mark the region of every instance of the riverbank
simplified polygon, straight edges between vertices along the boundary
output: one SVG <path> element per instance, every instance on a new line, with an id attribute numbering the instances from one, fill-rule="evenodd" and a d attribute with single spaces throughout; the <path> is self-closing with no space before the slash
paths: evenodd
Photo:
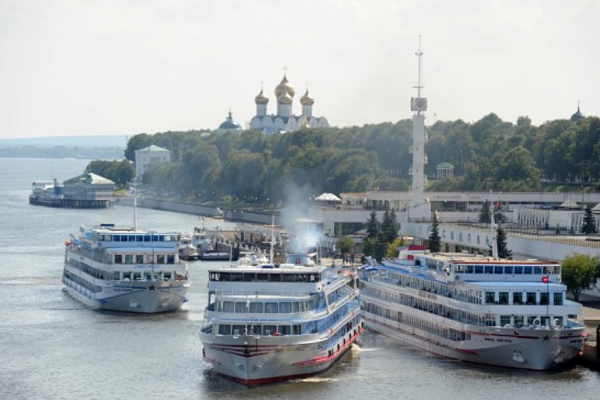
<path id="1" fill-rule="evenodd" d="M 280 224 L 280 218 L 277 212 L 270 213 L 266 212 L 241 210 L 223 210 L 218 207 L 212 207 L 188 203 L 169 200 L 146 198 L 138 198 L 137 203 L 138 207 L 169 211 L 200 216 L 223 218 L 223 219 L 234 222 L 243 222 L 270 225 L 272 221 L 272 217 L 275 216 L 275 224 Z M 133 198 L 129 197 L 116 197 L 114 203 L 118 205 L 129 206 L 133 206 Z"/>

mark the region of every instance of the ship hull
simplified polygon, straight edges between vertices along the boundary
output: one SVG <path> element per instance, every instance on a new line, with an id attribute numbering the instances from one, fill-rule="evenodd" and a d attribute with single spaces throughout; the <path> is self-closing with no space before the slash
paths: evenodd
<path id="1" fill-rule="evenodd" d="M 102 292 L 96 293 L 91 292 L 70 279 L 63 277 L 64 288 L 70 295 L 83 303 L 87 306 L 94 309 L 124 312 L 142 313 L 146 314 L 170 312 L 179 310 L 183 304 L 187 301 L 187 295 L 189 284 L 176 284 L 168 285 L 157 282 L 149 282 L 137 283 L 130 285 L 123 284 L 103 287 Z"/>
<path id="2" fill-rule="evenodd" d="M 549 329 L 519 329 L 465 325 L 465 330 L 469 336 L 470 340 L 456 341 L 441 337 L 415 327 L 389 320 L 367 312 L 363 311 L 363 320 L 367 328 L 401 342 L 439 356 L 473 363 L 504 367 L 537 370 L 546 370 L 561 367 L 573 361 L 580 353 L 586 340 L 585 333 L 583 328 L 553 330 Z"/>
<path id="3" fill-rule="evenodd" d="M 215 336 L 201 332 L 200 336 L 204 345 L 203 354 L 204 360 L 212 365 L 215 372 L 228 378 L 248 386 L 253 386 L 309 376 L 320 373 L 330 368 L 352 345 L 363 332 L 363 328 L 358 326 L 344 335 L 329 348 L 323 348 L 322 344 L 325 340 L 319 339 L 318 335 L 310 335 L 311 339 L 300 342 L 292 336 L 286 337 L 264 337 L 257 339 L 252 336 L 240 336 L 238 338 Z"/>

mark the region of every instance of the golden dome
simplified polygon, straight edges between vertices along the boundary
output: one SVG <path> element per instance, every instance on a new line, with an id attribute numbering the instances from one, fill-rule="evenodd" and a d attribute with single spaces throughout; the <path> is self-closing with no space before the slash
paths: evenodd
<path id="1" fill-rule="evenodd" d="M 291 97 L 295 96 L 295 91 L 294 89 L 289 83 L 285 74 L 282 80 L 279 85 L 275 88 L 275 95 L 278 99 L 281 95 L 287 94 Z"/>
<path id="2" fill-rule="evenodd" d="M 255 98 L 255 103 L 258 104 L 267 104 L 269 100 L 263 93 L 263 89 L 261 87 L 261 91 Z"/>
<path id="3" fill-rule="evenodd" d="M 300 101 L 301 105 L 305 106 L 312 105 L 314 104 L 314 100 L 309 94 L 308 89 L 307 89 L 305 94 L 301 97 Z"/>
<path id="4" fill-rule="evenodd" d="M 285 93 L 277 97 L 278 102 L 282 104 L 288 104 L 286 105 L 292 104 L 293 99 L 292 98 L 288 93 Z"/>

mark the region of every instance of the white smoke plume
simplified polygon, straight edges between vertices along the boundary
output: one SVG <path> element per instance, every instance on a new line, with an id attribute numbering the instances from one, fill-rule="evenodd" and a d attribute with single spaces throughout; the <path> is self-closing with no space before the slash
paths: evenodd
<path id="1" fill-rule="evenodd" d="M 290 235 L 290 246 L 289 251 L 303 253 L 315 251 L 322 238 L 322 230 L 316 222 L 308 219 L 308 209 L 315 194 L 316 190 L 308 185 L 301 186 L 291 183 L 287 183 L 283 189 L 286 194 L 285 205 L 281 212 L 280 217 L 281 225 Z"/>

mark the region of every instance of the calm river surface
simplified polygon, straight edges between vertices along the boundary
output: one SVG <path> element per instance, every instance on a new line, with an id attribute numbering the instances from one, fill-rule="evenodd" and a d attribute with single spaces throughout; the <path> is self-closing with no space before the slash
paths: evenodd
<path id="1" fill-rule="evenodd" d="M 202 323 L 202 310 L 206 303 L 206 263 L 190 262 L 190 273 L 193 280 L 188 302 L 181 312 L 156 316 L 141 316 L 99 312 L 88 309 L 73 299 L 62 290 L 60 279 L 63 265 L 64 241 L 82 225 L 89 226 L 112 222 L 121 225 L 132 225 L 131 208 L 120 207 L 104 210 L 57 209 L 28 205 L 28 197 L 32 180 L 48 180 L 55 176 L 61 181 L 81 174 L 89 160 L 8 159 L 0 157 L 0 399 L 250 399 L 461 399 L 596 399 L 600 388 L 600 373 L 581 367 L 551 372 L 528 372 L 476 366 L 434 357 L 373 334 L 366 333 L 360 344 L 347 353 L 341 361 L 324 374 L 314 378 L 250 389 L 216 377 L 202 360 L 202 347 L 197 335 Z M 140 209 L 138 213 L 138 227 L 189 232 L 199 225 L 199 217 L 168 212 Z"/>

